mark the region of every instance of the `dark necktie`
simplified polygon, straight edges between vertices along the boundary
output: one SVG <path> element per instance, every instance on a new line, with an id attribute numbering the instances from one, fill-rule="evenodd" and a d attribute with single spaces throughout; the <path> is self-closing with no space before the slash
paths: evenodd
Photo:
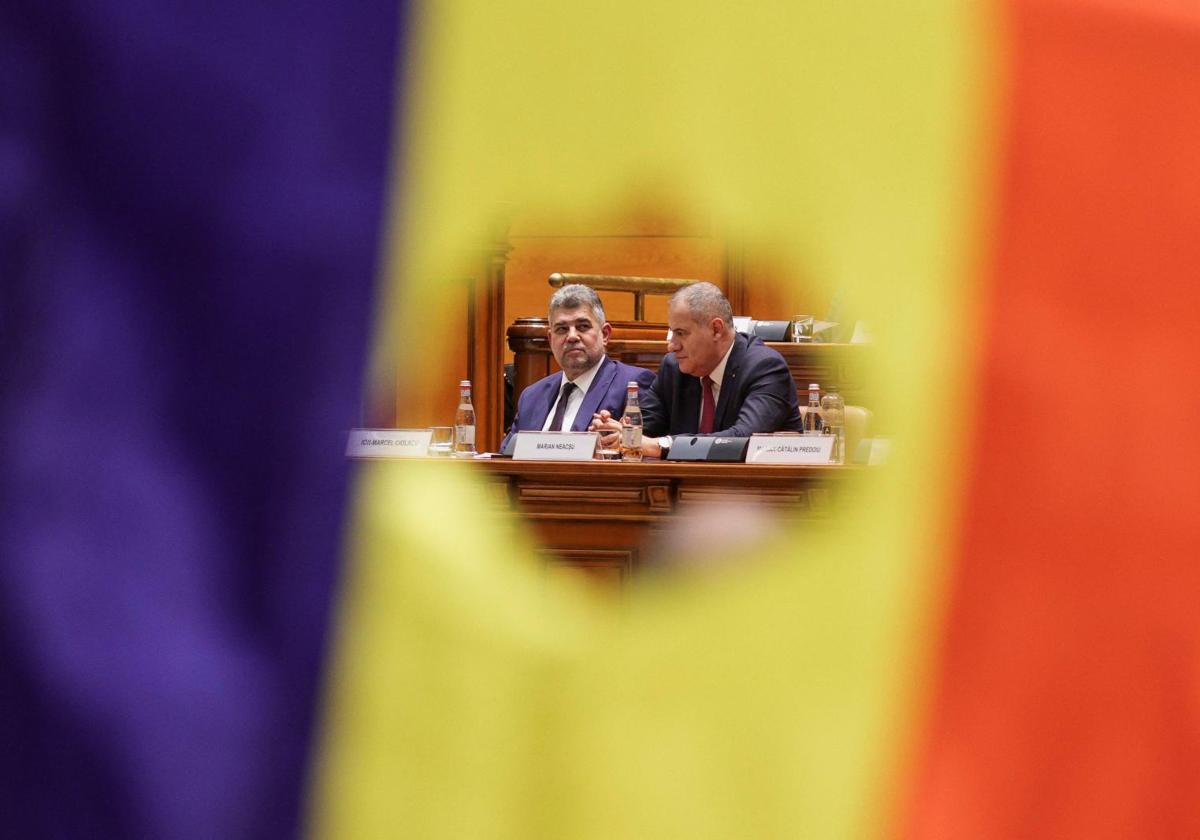
<path id="1" fill-rule="evenodd" d="M 702 400 L 702 409 L 700 422 L 698 432 L 700 434 L 712 434 L 715 417 L 715 402 L 712 387 L 712 380 L 706 376 L 702 378 L 702 387 L 703 391 Z"/>
<path id="2" fill-rule="evenodd" d="M 569 398 L 577 386 L 571 382 L 566 382 L 563 386 L 558 401 L 553 419 L 549 427 L 548 431 L 566 431 L 562 427 L 567 405 Z"/>

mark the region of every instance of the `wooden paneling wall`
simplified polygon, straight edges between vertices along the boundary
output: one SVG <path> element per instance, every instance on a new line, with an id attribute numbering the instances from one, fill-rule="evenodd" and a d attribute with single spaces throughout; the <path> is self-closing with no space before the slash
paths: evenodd
<path id="1" fill-rule="evenodd" d="M 726 238 L 716 230 L 710 218 L 676 218 L 637 208 L 624 215 L 587 218 L 528 213 L 514 215 L 508 238 L 513 247 L 507 264 L 505 314 L 507 324 L 521 317 L 546 317 L 546 305 L 552 290 L 546 279 L 555 272 L 652 276 L 703 279 L 725 286 Z M 601 293 L 609 320 L 627 320 L 633 317 L 632 295 L 615 292 Z M 666 298 L 652 296 L 647 299 L 647 320 L 666 322 Z"/>
<path id="2" fill-rule="evenodd" d="M 790 320 L 797 316 L 813 315 L 823 319 L 829 311 L 830 302 L 804 282 L 804 277 L 794 278 L 765 247 L 742 247 L 735 249 L 739 252 L 745 291 L 745 311 L 737 313 L 764 320 Z"/>
<path id="3" fill-rule="evenodd" d="M 507 325 L 522 317 L 546 317 L 546 303 L 552 290 L 546 279 L 553 272 L 607 274 L 698 279 L 712 281 L 724 289 L 737 313 L 763 319 L 787 319 L 799 314 L 825 316 L 830 303 L 791 285 L 791 281 L 765 248 L 747 249 L 737 235 L 722 229 L 709 218 L 675 218 L 641 209 L 613 218 L 562 218 L 527 213 L 514 215 L 509 232 L 510 251 L 506 271 L 505 321 Z M 632 295 L 615 292 L 602 293 L 609 320 L 629 320 L 633 315 Z M 651 295 L 647 300 L 647 321 L 666 322 L 666 299 Z"/>
<path id="4" fill-rule="evenodd" d="M 447 310 L 456 314 L 457 322 L 454 329 L 439 330 L 435 329 L 424 330 L 410 340 L 423 342 L 430 347 L 429 357 L 437 367 L 429 376 L 418 379 L 405 369 L 405 359 L 397 359 L 392 378 L 396 385 L 389 397 L 395 416 L 372 421 L 369 425 L 414 428 L 452 425 L 458 400 L 458 381 L 470 377 L 470 315 L 477 285 L 485 277 L 485 269 L 481 267 L 478 280 L 464 280 L 453 283 L 449 291 L 451 300 Z"/>

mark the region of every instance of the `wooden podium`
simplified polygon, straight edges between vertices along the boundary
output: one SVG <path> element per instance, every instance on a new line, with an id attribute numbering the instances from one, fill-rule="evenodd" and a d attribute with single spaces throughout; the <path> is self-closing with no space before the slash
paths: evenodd
<path id="1" fill-rule="evenodd" d="M 447 465 L 480 468 L 497 489 L 496 497 L 507 504 L 530 525 L 543 547 L 541 556 L 550 570 L 573 569 L 618 587 L 645 563 L 648 548 L 662 541 L 675 516 L 705 505 L 745 511 L 745 505 L 760 506 L 791 520 L 826 520 L 852 501 L 857 478 L 870 468 L 854 466 L 799 466 L 689 463 L 649 460 L 638 463 L 610 462 L 537 462 L 491 459 Z"/>

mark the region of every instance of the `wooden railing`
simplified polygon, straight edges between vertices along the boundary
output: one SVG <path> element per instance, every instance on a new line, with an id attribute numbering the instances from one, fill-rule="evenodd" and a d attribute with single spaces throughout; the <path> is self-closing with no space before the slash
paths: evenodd
<path id="1" fill-rule="evenodd" d="M 548 277 L 550 285 L 557 288 L 567 284 L 577 283 L 586 285 L 597 291 L 610 291 L 631 292 L 634 297 L 634 322 L 645 322 L 645 298 L 646 294 L 671 295 L 681 288 L 700 281 L 693 279 L 659 278 L 627 276 L 563 273 L 555 272 Z"/>

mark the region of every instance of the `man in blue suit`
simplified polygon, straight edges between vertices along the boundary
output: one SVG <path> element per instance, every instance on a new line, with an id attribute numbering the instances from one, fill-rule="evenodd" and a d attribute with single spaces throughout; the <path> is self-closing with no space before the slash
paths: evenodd
<path id="1" fill-rule="evenodd" d="M 640 400 L 644 423 L 643 454 L 658 457 L 670 446 L 671 436 L 705 434 L 727 437 L 745 437 L 757 432 L 802 431 L 796 386 L 785 359 L 776 351 L 766 346 L 760 339 L 735 332 L 731 306 L 717 286 L 702 281 L 682 288 L 671 298 L 668 308 L 668 353 L 664 358 L 650 391 Z M 619 428 L 619 409 L 611 417 L 602 413 L 592 426 L 604 432 L 606 443 Z"/>
<path id="2" fill-rule="evenodd" d="M 606 320 L 601 300 L 594 290 L 584 284 L 564 285 L 552 295 L 548 305 L 549 341 L 552 353 L 563 372 L 550 375 L 529 386 L 520 394 L 513 424 L 500 449 L 506 452 L 515 432 L 532 430 L 553 431 L 585 431 L 599 411 L 619 416 L 625 405 L 627 383 L 635 380 L 643 393 L 649 389 L 655 377 L 651 371 L 625 364 L 607 357 L 604 352 L 613 328 Z"/>

